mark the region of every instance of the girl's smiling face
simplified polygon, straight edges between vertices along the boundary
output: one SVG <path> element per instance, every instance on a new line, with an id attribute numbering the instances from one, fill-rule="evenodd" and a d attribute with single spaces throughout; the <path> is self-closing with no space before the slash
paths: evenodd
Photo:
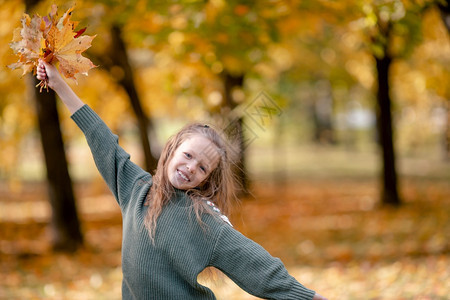
<path id="1" fill-rule="evenodd" d="M 203 136 L 198 134 L 190 137 L 180 144 L 178 148 L 175 151 L 167 166 L 167 176 L 171 184 L 176 188 L 183 190 L 185 190 L 197 187 L 205 181 L 205 180 L 218 165 L 220 156 L 215 145 L 210 140 Z"/>

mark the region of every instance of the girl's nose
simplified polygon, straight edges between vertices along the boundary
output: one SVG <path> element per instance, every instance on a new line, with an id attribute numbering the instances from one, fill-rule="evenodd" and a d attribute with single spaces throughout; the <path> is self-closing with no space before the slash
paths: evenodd
<path id="1" fill-rule="evenodd" d="M 196 163 L 194 162 L 190 162 L 192 163 L 187 164 L 187 168 L 190 173 L 194 173 L 195 172 L 197 167 L 196 168 Z"/>

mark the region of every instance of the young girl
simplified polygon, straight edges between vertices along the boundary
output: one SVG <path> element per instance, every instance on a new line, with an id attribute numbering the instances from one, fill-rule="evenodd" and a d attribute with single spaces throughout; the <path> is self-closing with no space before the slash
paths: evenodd
<path id="1" fill-rule="evenodd" d="M 289 275 L 285 267 L 279 259 L 273 257 L 259 245 L 236 231 L 218 208 L 226 209 L 229 202 L 234 196 L 234 191 L 227 145 L 216 131 L 207 125 L 196 124 L 188 125 L 168 141 L 161 155 L 154 177 L 130 161 L 130 157 L 118 144 L 118 137 L 112 133 L 98 115 L 80 100 L 62 78 L 54 66 L 41 61 L 37 69 L 37 79 L 48 81 L 48 86 L 54 90 L 72 113 L 72 118 L 84 133 L 98 169 L 114 195 L 121 209 L 123 221 L 122 262 L 123 277 L 122 286 L 122 299 L 216 299 L 211 290 L 197 282 L 197 275 L 207 267 L 212 266 L 219 269 L 249 294 L 268 299 L 326 299 L 306 288 Z"/>

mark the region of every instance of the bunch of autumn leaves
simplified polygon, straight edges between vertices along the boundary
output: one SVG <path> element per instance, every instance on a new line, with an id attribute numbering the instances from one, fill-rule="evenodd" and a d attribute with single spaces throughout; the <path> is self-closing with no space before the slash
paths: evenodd
<path id="1" fill-rule="evenodd" d="M 71 20 L 71 15 L 74 7 L 68 9 L 60 19 L 58 19 L 57 10 L 57 6 L 53 5 L 51 11 L 48 16 L 42 17 L 35 15 L 31 18 L 25 13 L 22 19 L 22 27 L 16 28 L 12 42 L 10 46 L 19 58 L 17 62 L 8 66 L 12 69 L 23 68 L 23 75 L 30 72 L 35 73 L 40 59 L 57 66 L 59 72 L 67 78 L 75 79 L 75 74 L 80 73 L 87 75 L 88 70 L 96 66 L 87 58 L 82 56 L 81 53 L 90 47 L 91 43 L 95 36 L 81 35 L 85 32 L 86 28 L 76 31 L 75 30 L 78 23 Z M 44 88 L 48 89 L 46 80 L 39 82 L 40 89 Z"/>

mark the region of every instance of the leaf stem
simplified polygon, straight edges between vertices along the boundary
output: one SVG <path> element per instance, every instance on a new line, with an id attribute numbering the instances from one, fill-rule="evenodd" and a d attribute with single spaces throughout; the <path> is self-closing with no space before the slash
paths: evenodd
<path id="1" fill-rule="evenodd" d="M 48 80 L 47 78 L 45 79 L 40 81 L 35 87 L 40 87 L 40 91 L 42 94 L 42 90 L 44 87 L 47 91 L 48 92 L 49 92 L 48 85 Z"/>

